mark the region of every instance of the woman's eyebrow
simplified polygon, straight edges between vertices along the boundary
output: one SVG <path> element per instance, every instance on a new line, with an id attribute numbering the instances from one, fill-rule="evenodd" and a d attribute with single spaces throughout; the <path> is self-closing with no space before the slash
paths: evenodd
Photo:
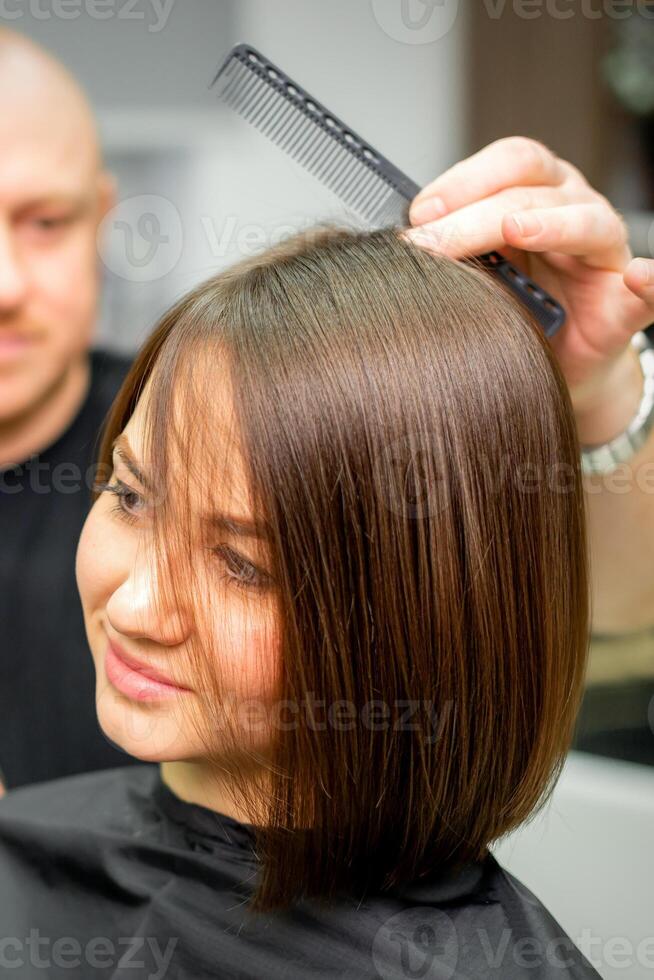
<path id="1" fill-rule="evenodd" d="M 248 518 L 217 511 L 209 515 L 206 519 L 207 524 L 214 530 L 226 532 L 236 537 L 250 537 L 265 540 L 268 535 L 267 527 Z M 113 440 L 112 447 L 132 474 L 148 491 L 152 493 L 152 488 L 147 478 L 140 469 L 134 458 L 129 442 L 125 434 L 121 433 Z"/>
<path id="2" fill-rule="evenodd" d="M 149 482 L 138 466 L 135 460 L 126 435 L 122 432 L 114 440 L 112 444 L 112 451 L 114 448 L 118 455 L 132 474 L 148 491 L 152 492 L 152 488 Z"/>
<path id="3" fill-rule="evenodd" d="M 256 523 L 248 519 L 220 512 L 215 512 L 207 517 L 207 522 L 212 529 L 219 530 L 231 534 L 236 537 L 251 537 L 264 540 L 267 536 L 267 532 L 265 526 Z"/>

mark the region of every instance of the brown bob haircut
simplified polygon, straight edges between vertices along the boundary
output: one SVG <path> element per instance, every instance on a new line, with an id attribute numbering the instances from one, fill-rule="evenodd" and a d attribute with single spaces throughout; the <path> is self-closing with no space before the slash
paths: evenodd
<path id="1" fill-rule="evenodd" d="M 521 823 L 548 799 L 574 732 L 588 651 L 590 599 L 584 499 L 576 428 L 566 383 L 540 327 L 490 275 L 473 265 L 430 254 L 389 229 L 369 231 L 321 225 L 240 262 L 194 289 L 165 314 L 139 352 L 105 422 L 98 466 L 111 471 L 112 442 L 128 422 L 147 379 L 152 375 L 146 461 L 152 484 L 161 489 L 173 465 L 186 475 L 213 472 L 211 407 L 221 376 L 230 386 L 238 443 L 247 467 L 250 501 L 269 548 L 278 641 L 277 697 L 286 705 L 306 704 L 310 693 L 325 706 L 339 706 L 325 726 L 300 711 L 271 735 L 264 793 L 241 796 L 256 827 L 261 876 L 249 907 L 256 911 L 282 909 L 300 896 L 328 900 L 340 893 L 381 891 L 485 857 L 488 845 Z M 211 597 L 202 595 L 184 493 L 160 493 L 155 520 L 163 604 L 191 603 L 200 622 Z M 206 738 L 222 724 L 220 664 L 205 625 L 191 646 L 212 718 Z M 232 779 L 256 760 L 235 729 Z M 228 773 L 223 739 L 215 766 Z M 171 463 L 171 452 L 182 453 L 184 466 Z"/>

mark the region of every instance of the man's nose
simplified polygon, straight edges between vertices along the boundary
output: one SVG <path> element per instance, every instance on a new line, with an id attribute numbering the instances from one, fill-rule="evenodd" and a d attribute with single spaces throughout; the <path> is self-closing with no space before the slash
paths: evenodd
<path id="1" fill-rule="evenodd" d="M 27 278 L 16 251 L 9 228 L 5 222 L 0 221 L 0 313 L 11 311 L 20 305 L 26 295 Z"/>

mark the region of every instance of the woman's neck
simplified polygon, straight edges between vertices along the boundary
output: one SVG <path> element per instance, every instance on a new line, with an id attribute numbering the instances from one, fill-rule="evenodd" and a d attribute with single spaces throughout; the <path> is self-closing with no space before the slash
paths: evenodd
<path id="1" fill-rule="evenodd" d="M 160 762 L 160 771 L 162 780 L 177 797 L 187 802 L 200 805 L 244 823 L 251 823 L 250 816 L 243 808 L 236 805 L 229 791 L 227 780 L 216 776 L 215 768 L 211 769 L 208 762 L 201 760 L 194 761 L 180 760 Z"/>

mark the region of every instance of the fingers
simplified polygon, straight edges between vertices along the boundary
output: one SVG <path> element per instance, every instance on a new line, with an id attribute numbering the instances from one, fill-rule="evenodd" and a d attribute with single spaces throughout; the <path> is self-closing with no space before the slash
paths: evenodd
<path id="1" fill-rule="evenodd" d="M 590 267 L 612 271 L 622 271 L 631 258 L 626 227 L 620 216 L 608 204 L 596 202 L 564 205 L 550 209 L 537 208 L 527 211 L 505 215 L 502 225 L 502 233 L 506 243 L 523 250 L 536 252 L 553 251 L 579 257 Z"/>
<path id="2" fill-rule="evenodd" d="M 654 323 L 654 260 L 638 257 L 628 263 L 623 276 L 624 284 L 630 292 L 629 322 L 634 325 L 636 329 L 641 329 Z"/>
<path id="3" fill-rule="evenodd" d="M 654 302 L 654 260 L 638 257 L 631 260 L 624 272 L 624 280 L 627 287 L 638 296 L 644 299 L 648 299 Z"/>
<path id="4" fill-rule="evenodd" d="M 406 230 L 405 237 L 430 250 L 456 258 L 478 254 L 497 248 L 506 243 L 502 228 L 503 221 L 507 213 L 526 210 L 538 207 L 552 209 L 569 201 L 569 195 L 563 187 L 513 187 L 459 209 L 454 213 L 439 220 Z"/>
<path id="5" fill-rule="evenodd" d="M 404 237 L 432 252 L 443 253 L 455 258 L 481 253 L 507 245 L 520 250 L 536 252 L 557 252 L 581 258 L 590 266 L 609 271 L 622 271 L 631 258 L 625 225 L 619 215 L 606 204 L 560 204 L 560 193 L 551 187 L 539 190 L 540 201 L 545 204 L 549 195 L 552 205 L 522 211 L 508 210 L 502 207 L 502 199 L 489 199 L 470 206 L 436 222 L 407 230 Z"/>
<path id="6" fill-rule="evenodd" d="M 429 221 L 512 186 L 521 185 L 546 185 L 555 186 L 563 182 L 569 174 L 561 161 L 543 145 L 526 137 L 517 136 L 502 139 L 488 145 L 473 155 L 451 167 L 420 191 L 413 200 L 410 209 L 410 219 L 413 224 Z"/>

